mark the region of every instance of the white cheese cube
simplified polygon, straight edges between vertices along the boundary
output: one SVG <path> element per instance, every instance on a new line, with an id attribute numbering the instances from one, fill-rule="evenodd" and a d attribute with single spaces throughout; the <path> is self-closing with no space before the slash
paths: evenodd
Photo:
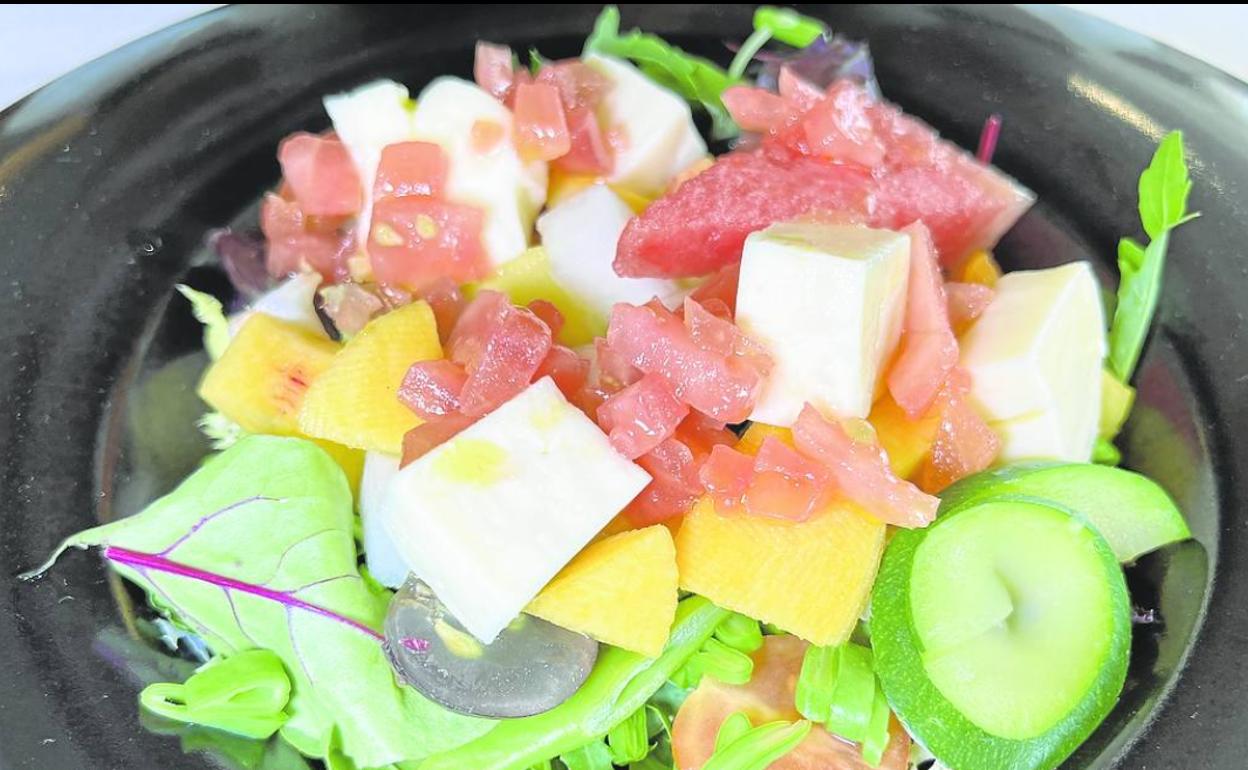
<path id="1" fill-rule="evenodd" d="M 392 588 L 400 588 L 408 574 L 407 565 L 400 556 L 386 527 L 382 513 L 386 494 L 390 484 L 399 471 L 400 458 L 384 453 L 369 451 L 365 456 L 359 491 L 358 508 L 362 519 L 365 561 L 370 573 L 380 584 Z"/>
<path id="2" fill-rule="evenodd" d="M 1090 460 L 1099 422 L 1102 363 L 1106 352 L 1104 316 L 1097 281 L 1089 263 L 1077 262 L 1049 269 L 1009 272 L 998 281 L 992 302 L 961 341 L 961 363 L 972 376 L 971 400 L 1003 439 L 1002 462 L 1040 457 L 1085 462 Z"/>
<path id="3" fill-rule="evenodd" d="M 441 77 L 430 83 L 420 94 L 414 120 L 416 138 L 437 143 L 446 151 L 449 163 L 446 196 L 451 201 L 481 207 L 484 217 L 482 240 L 485 251 L 495 267 L 520 255 L 529 245 L 535 217 L 545 202 L 547 183 L 547 165 L 542 161 L 523 162 L 515 149 L 513 140 L 514 122 L 511 111 L 491 95 L 470 82 L 452 77 Z M 474 125 L 495 125 L 502 133 L 497 142 L 483 150 L 474 139 Z"/>
<path id="4" fill-rule="evenodd" d="M 318 272 L 306 272 L 289 278 L 274 288 L 261 295 L 249 308 L 230 317 L 229 322 L 229 329 L 231 337 L 238 332 L 242 325 L 253 313 L 258 312 L 295 324 L 307 331 L 322 336 L 327 336 L 325 329 L 315 309 L 314 298 L 322 279 Z"/>
<path id="5" fill-rule="evenodd" d="M 905 305 L 909 271 L 910 239 L 905 234 L 850 225 L 797 222 L 781 223 L 749 235 L 744 246 L 737 300 L 737 324 L 769 349 L 775 365 L 751 419 L 778 426 L 791 426 L 806 402 L 844 417 L 864 417 L 868 415 L 882 370 L 898 344 Z"/>
<path id="6" fill-rule="evenodd" d="M 642 304 L 655 297 L 666 299 L 680 290 L 673 281 L 649 278 L 628 278 L 617 275 L 613 267 L 619 237 L 633 213 L 626 203 L 605 184 L 594 184 L 562 201 L 537 219 L 537 228 L 548 256 L 553 277 L 560 286 L 581 300 L 602 317 L 607 317 L 616 302 Z"/>
<path id="7" fill-rule="evenodd" d="M 380 80 L 359 87 L 349 92 L 325 97 L 323 102 L 334 129 L 353 160 L 363 188 L 363 204 L 359 218 L 363 226 L 357 229 L 357 237 L 362 248 L 368 237 L 373 201 L 373 188 L 382 151 L 385 146 L 412 139 L 413 117 L 408 90 L 405 86 L 390 80 Z"/>
<path id="8" fill-rule="evenodd" d="M 547 376 L 439 447 L 399 471 L 389 486 L 384 507 L 385 524 L 408 568 L 428 584 L 459 622 L 478 639 L 488 644 L 583 546 L 649 482 L 649 474 L 613 450 L 604 432 L 564 398 Z"/>
<path id="9" fill-rule="evenodd" d="M 706 153 L 706 147 L 695 127 L 689 106 L 681 97 L 657 84 L 628 62 L 593 53 L 582 60 L 605 77 L 610 85 L 599 108 L 599 117 L 605 128 L 615 135 L 614 169 L 609 181 L 648 197 L 656 197 L 663 192 L 672 178 Z"/>

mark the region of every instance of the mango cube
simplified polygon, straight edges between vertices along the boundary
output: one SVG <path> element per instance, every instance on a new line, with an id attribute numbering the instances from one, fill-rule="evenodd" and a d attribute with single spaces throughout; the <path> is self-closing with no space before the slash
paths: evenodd
<path id="1" fill-rule="evenodd" d="M 645 528 L 618 533 L 587 546 L 549 583 L 527 607 L 527 612 L 557 625 L 586 635 L 596 640 L 651 657 L 658 656 L 666 643 L 676 610 L 678 581 L 673 539 L 667 527 L 657 524 Z"/>
<path id="2" fill-rule="evenodd" d="M 199 385 L 199 395 L 204 401 L 249 432 L 282 435 L 299 435 L 299 413 L 311 384 L 328 369 L 338 350 L 338 345 L 323 336 L 314 334 L 297 324 L 262 313 L 254 313 L 244 322 L 219 359 L 210 366 Z"/>
<path id="3" fill-rule="evenodd" d="M 298 416 L 298 427 L 307 436 L 338 442 L 352 448 L 401 455 L 403 435 L 422 421 L 397 399 L 398 389 L 409 367 L 415 362 L 442 357 L 435 317 L 427 302 L 415 302 L 392 311 L 373 320 L 343 347 L 315 383 L 308 389 Z"/>

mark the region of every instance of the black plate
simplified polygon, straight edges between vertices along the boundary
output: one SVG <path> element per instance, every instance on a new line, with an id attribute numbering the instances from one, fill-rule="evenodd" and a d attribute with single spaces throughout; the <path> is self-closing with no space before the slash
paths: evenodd
<path id="1" fill-rule="evenodd" d="M 134 511 L 177 481 L 203 450 L 190 425 L 201 408 L 193 396 L 199 333 L 183 302 L 170 303 L 170 286 L 182 278 L 207 288 L 224 288 L 201 245 L 208 228 L 254 217 L 254 201 L 278 177 L 273 148 L 288 131 L 325 127 L 319 96 L 379 76 L 394 76 L 416 89 L 438 73 L 470 74 L 472 43 L 480 37 L 558 56 L 576 53 L 597 7 L 463 6 L 232 6 L 138 41 L 57 81 L 0 116 L 0 575 L 35 566 L 66 533 Z M 1122 767 L 1167 769 L 1244 767 L 1248 746 L 1248 529 L 1241 522 L 1248 485 L 1248 348 L 1242 346 L 1248 297 L 1248 86 L 1185 56 L 1107 24 L 1054 8 L 810 6 L 842 32 L 871 41 L 885 93 L 965 146 L 973 142 L 986 112 L 999 111 L 1006 117 L 998 162 L 1039 194 L 1041 202 L 1007 238 L 1000 251 L 1009 268 L 1094 257 L 1108 269 L 1118 236 L 1136 233 L 1135 180 L 1165 130 L 1186 129 L 1195 184 L 1191 202 L 1205 217 L 1174 237 L 1158 328 L 1139 374 L 1140 401 L 1123 441 L 1129 464 L 1159 479 L 1184 505 L 1197 540 L 1148 558 L 1130 574 L 1137 603 L 1159 607 L 1166 625 L 1138 630 L 1128 688 L 1117 710 L 1068 766 Z M 214 766 L 204 754 L 182 755 L 209 740 L 200 732 L 165 738 L 141 727 L 134 697 L 142 680 L 177 676 L 180 663 L 134 632 L 145 616 L 94 556 L 74 553 L 36 586 L 6 579 L 0 616 L 0 768 L 197 768 Z M 749 6 L 625 7 L 624 18 L 709 56 L 726 59 L 721 40 L 739 39 L 749 28 Z M 239 766 L 256 767 L 255 749 L 231 741 L 217 746 Z"/>

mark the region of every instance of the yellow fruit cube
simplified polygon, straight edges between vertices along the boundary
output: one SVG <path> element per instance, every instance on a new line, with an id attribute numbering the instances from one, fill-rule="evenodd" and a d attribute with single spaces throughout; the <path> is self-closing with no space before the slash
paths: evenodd
<path id="1" fill-rule="evenodd" d="M 491 277 L 476 286 L 476 290 L 488 289 L 504 293 L 515 305 L 526 305 L 537 299 L 543 299 L 555 305 L 564 316 L 565 323 L 557 338 L 560 343 L 573 347 L 592 342 L 595 336 L 605 335 L 608 320 L 601 317 L 575 296 L 561 287 L 555 280 L 550 269 L 549 258 L 544 249 L 539 246 L 528 249 L 520 256 L 500 266 Z"/>
<path id="2" fill-rule="evenodd" d="M 199 395 L 204 401 L 249 432 L 282 435 L 299 435 L 299 411 L 310 387 L 334 360 L 338 345 L 299 326 L 262 313 L 254 313 L 243 324 L 218 360 L 210 366 L 199 385 Z"/>
<path id="3" fill-rule="evenodd" d="M 601 183 L 604 178 L 585 174 L 574 174 L 551 169 L 549 177 L 546 206 L 552 208 L 562 201 L 594 184 Z M 620 185 L 608 185 L 635 213 L 640 214 L 648 207 L 652 199 Z"/>
<path id="4" fill-rule="evenodd" d="M 681 589 L 702 595 L 718 605 L 777 626 L 816 645 L 833 645 L 845 642 L 865 608 L 875 578 L 885 541 L 885 525 L 850 503 L 837 502 L 802 523 L 745 514 L 726 516 L 718 513 L 709 497 L 701 499 L 686 516 L 675 540 Z"/>
<path id="5" fill-rule="evenodd" d="M 326 370 L 307 391 L 299 416 L 298 428 L 306 435 L 339 443 L 353 448 L 400 455 L 404 434 L 422 421 L 397 399 L 398 389 L 407 371 L 414 362 L 442 357 L 435 317 L 427 302 L 415 302 L 389 312 L 371 321 L 340 350 Z"/>
<path id="6" fill-rule="evenodd" d="M 941 420 L 941 409 L 936 405 L 917 420 L 911 420 L 888 394 L 876 401 L 867 419 L 875 429 L 880 444 L 887 454 L 891 469 L 899 478 L 911 478 L 931 452 Z"/>
<path id="7" fill-rule="evenodd" d="M 337 443 L 321 439 L 309 439 L 320 447 L 339 465 L 347 479 L 353 498 L 358 500 L 359 486 L 362 476 L 365 454 L 363 450 L 353 449 Z"/>
<path id="8" fill-rule="evenodd" d="M 652 657 L 659 655 L 667 641 L 677 605 L 677 574 L 675 549 L 669 528 L 657 524 L 641 529 L 622 532 L 587 546 L 551 581 L 527 607 L 526 612 L 604 643 Z"/>
<path id="9" fill-rule="evenodd" d="M 774 436 L 792 447 L 792 432 L 787 428 L 779 427 L 753 421 L 739 439 L 735 448 L 748 455 L 756 455 L 766 437 Z"/>
<path id="10" fill-rule="evenodd" d="M 1002 273 L 1001 269 L 990 252 L 983 250 L 977 250 L 966 257 L 957 270 L 955 280 L 967 283 L 977 283 L 991 288 L 995 286 Z"/>

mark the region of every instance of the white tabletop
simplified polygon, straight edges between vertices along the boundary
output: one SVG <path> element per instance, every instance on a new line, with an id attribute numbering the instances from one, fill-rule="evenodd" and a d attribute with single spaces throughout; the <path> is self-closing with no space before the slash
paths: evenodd
<path id="1" fill-rule="evenodd" d="M 210 4 L 70 4 L 66 5 L 0 4 L 0 109 L 64 73 L 134 39 L 215 6 Z M 1248 28 L 1248 6 L 1200 4 L 1188 5 L 1082 5 L 1071 6 L 1095 14 L 1160 40 L 1248 81 L 1248 47 L 1242 43 L 1243 31 Z"/>

